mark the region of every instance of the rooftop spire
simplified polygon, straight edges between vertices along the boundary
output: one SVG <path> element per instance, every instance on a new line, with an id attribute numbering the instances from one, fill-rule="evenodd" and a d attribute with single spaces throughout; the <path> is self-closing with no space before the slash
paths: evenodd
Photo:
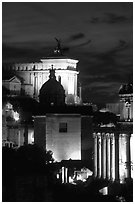
<path id="1" fill-rule="evenodd" d="M 50 73 L 49 78 L 52 79 L 56 79 L 55 72 L 54 68 L 53 70 L 53 65 L 51 65 Z"/>

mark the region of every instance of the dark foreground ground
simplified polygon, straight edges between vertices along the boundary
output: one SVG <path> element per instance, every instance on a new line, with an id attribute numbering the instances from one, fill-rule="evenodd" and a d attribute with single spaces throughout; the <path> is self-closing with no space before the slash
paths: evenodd
<path id="1" fill-rule="evenodd" d="M 115 202 L 122 201 L 133 202 L 133 184 L 132 180 L 126 180 L 125 184 L 113 183 L 100 179 L 96 179 L 92 177 L 89 177 L 86 182 L 77 181 L 76 185 L 70 184 L 62 184 L 56 179 L 55 174 L 55 169 L 47 165 L 43 165 L 44 158 L 40 158 L 41 152 L 39 152 L 40 154 L 34 150 L 34 154 L 29 151 L 29 147 L 27 150 L 22 148 L 17 154 L 14 150 L 3 149 L 2 172 L 2 201 L 5 202 L 93 202 Z M 102 195 L 98 190 L 106 186 L 109 186 L 109 191 L 110 195 Z"/>

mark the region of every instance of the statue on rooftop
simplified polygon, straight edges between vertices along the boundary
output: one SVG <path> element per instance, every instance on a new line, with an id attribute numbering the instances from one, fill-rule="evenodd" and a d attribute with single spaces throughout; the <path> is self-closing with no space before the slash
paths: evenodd
<path id="1" fill-rule="evenodd" d="M 55 39 L 57 43 L 57 49 L 61 50 L 61 40 L 56 38 L 55 36 Z"/>
<path id="2" fill-rule="evenodd" d="M 55 39 L 57 43 L 57 45 L 54 51 L 56 53 L 62 54 L 61 41 L 59 38 L 58 40 L 55 36 Z"/>

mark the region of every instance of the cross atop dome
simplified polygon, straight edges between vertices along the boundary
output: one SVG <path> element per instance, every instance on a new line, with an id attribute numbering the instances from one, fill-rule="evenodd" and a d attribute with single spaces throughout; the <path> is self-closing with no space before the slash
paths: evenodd
<path id="1" fill-rule="evenodd" d="M 53 65 L 51 65 L 50 73 L 49 78 L 52 79 L 56 79 L 55 73 L 55 69 L 53 69 Z"/>

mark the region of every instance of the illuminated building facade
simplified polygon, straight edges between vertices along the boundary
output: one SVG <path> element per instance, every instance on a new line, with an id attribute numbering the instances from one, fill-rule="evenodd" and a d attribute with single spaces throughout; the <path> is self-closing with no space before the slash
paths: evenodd
<path id="1" fill-rule="evenodd" d="M 39 62 L 29 63 L 16 63 L 11 65 L 13 66 L 7 66 L 6 69 L 9 72 L 14 73 L 15 76 L 21 79 L 21 88 L 24 92 L 25 94 L 30 96 L 38 100 L 39 95 L 39 91 L 44 83 L 49 79 L 49 70 L 53 68 L 54 69 L 55 69 L 56 80 L 60 82 L 64 88 L 66 97 L 65 100 L 66 104 L 80 104 L 81 102 L 81 96 L 77 96 L 77 76 L 79 72 L 76 70 L 77 66 L 78 60 L 71 59 L 63 55 L 61 47 L 59 43 L 58 42 L 58 46 L 54 49 L 52 54 L 50 56 L 40 60 Z M 7 87 L 8 80 L 4 81 L 3 80 L 3 85 Z M 18 85 L 15 89 L 19 88 L 20 84 L 18 84 Z M 81 94 L 81 89 L 80 92 Z"/>
<path id="2" fill-rule="evenodd" d="M 12 142 L 14 146 L 19 146 L 24 144 L 31 143 L 30 144 L 34 142 L 34 130 L 33 125 L 28 123 L 26 118 L 21 122 L 23 115 L 28 115 L 33 113 L 34 111 L 30 111 L 31 108 L 25 112 L 26 107 L 23 107 L 23 103 L 24 105 L 26 100 L 30 101 L 30 98 L 44 104 L 44 106 L 49 105 L 56 105 L 75 104 L 80 104 L 81 100 L 77 95 L 77 78 L 78 72 L 76 69 L 78 60 L 71 59 L 63 55 L 59 40 L 57 46 L 53 51 L 53 52 L 49 57 L 42 59 L 38 62 L 30 63 L 17 63 L 7 66 L 5 70 L 3 68 L 3 75 L 2 86 L 4 99 L 3 106 L 3 145 L 7 144 L 8 141 Z M 11 112 L 14 112 L 14 105 L 18 103 L 18 108 L 20 105 L 20 109 L 24 108 L 23 114 L 19 112 L 20 116 L 20 120 L 16 122 Z M 54 78 L 50 76 L 50 69 L 56 73 Z M 51 84 L 50 81 L 56 83 L 53 85 L 53 89 L 50 88 Z M 56 94 L 54 93 L 56 86 L 58 90 Z M 7 114 L 11 116 L 9 122 Z M 47 92 L 48 96 L 45 95 L 46 89 L 48 90 Z M 50 85 L 46 86 L 48 85 L 45 83 L 49 81 Z M 50 89 L 54 92 L 49 93 Z M 19 102 L 24 100 L 25 101 L 22 103 Z M 10 106 L 9 105 L 13 108 L 6 108 Z M 24 123 L 27 123 L 27 128 L 26 126 Z M 57 103 L 55 104 L 55 100 Z M 81 93 L 81 87 L 80 90 Z"/>
<path id="3" fill-rule="evenodd" d="M 119 91 L 120 103 L 120 120 L 123 121 L 133 121 L 133 85 L 131 84 L 126 84 L 121 86 Z"/>
<path id="4" fill-rule="evenodd" d="M 37 144 L 54 153 L 54 159 L 58 161 L 72 159 L 82 159 L 82 148 L 83 138 L 93 135 L 94 139 L 94 173 L 95 177 L 114 180 L 119 180 L 123 182 L 125 178 L 132 178 L 132 169 L 133 157 L 132 152 L 133 136 L 132 132 L 133 120 L 133 90 L 131 84 L 124 85 L 119 89 L 120 102 L 117 108 L 112 107 L 112 112 L 114 111 L 120 115 L 120 120 L 115 127 L 104 127 L 102 126 L 94 128 L 93 133 L 88 117 L 88 123 L 86 124 L 87 119 L 86 115 L 74 110 L 76 106 L 73 107 L 72 111 L 67 111 L 65 104 L 81 104 L 81 87 L 79 98 L 77 95 L 77 75 L 78 73 L 76 69 L 78 61 L 67 58 L 62 53 L 60 45 L 54 49 L 53 53 L 50 57 L 43 59 L 39 62 L 36 63 L 14 64 L 11 69 L 15 75 L 3 80 L 3 87 L 5 88 L 5 92 L 15 101 L 17 95 L 28 96 L 39 101 L 38 107 L 33 109 L 40 112 L 34 113 L 27 108 L 25 112 L 27 116 L 30 111 L 34 118 L 34 125 L 29 124 L 29 122 L 24 120 L 24 123 L 16 122 L 16 116 L 12 117 L 14 121 L 8 121 L 5 119 L 6 115 L 10 110 L 3 112 L 3 144 L 7 144 L 7 141 L 12 142 L 16 145 L 19 146 L 24 144 L 33 143 Z M 92 112 L 88 112 L 87 106 L 87 115 L 92 115 Z M 59 111 L 63 105 L 63 111 Z M 11 110 L 14 116 L 15 110 Z M 24 97 L 26 105 L 27 106 L 26 98 Z M 111 110 L 111 105 L 107 108 Z M 51 109 L 55 106 L 55 110 Z M 31 102 L 29 107 L 32 107 Z M 25 103 L 23 102 L 20 107 Z M 86 147 L 86 142 L 84 146 Z"/>
<path id="5" fill-rule="evenodd" d="M 86 160 L 90 161 L 92 156 L 93 140 L 88 137 L 92 137 L 92 118 L 91 120 L 92 114 L 92 110 L 87 107 L 79 107 L 79 109 L 78 109 L 74 107 L 66 107 L 68 108 L 63 107 L 63 109 L 61 108 L 57 108 L 57 110 L 52 108 L 49 109 L 44 112 L 43 111 L 39 113 L 34 116 L 34 143 L 41 147 L 45 149 L 50 150 L 53 152 L 53 157 L 55 161 L 68 160 L 70 159 L 75 160 Z"/>
<path id="6" fill-rule="evenodd" d="M 80 111 L 76 111 L 74 106 L 65 108 L 67 104 L 79 104 L 83 101 L 77 95 L 77 78 L 78 72 L 76 69 L 78 60 L 69 59 L 63 55 L 60 45 L 58 45 L 51 55 L 47 58 L 41 60 L 40 62 L 36 63 L 15 64 L 9 67 L 8 73 L 12 73 L 7 77 L 3 77 L 3 93 L 5 93 L 6 102 L 2 105 L 7 105 L 9 101 L 12 107 L 12 111 L 14 111 L 14 105 L 18 107 L 18 112 L 21 118 L 17 121 L 15 121 L 14 117 L 11 117 L 11 121 L 7 121 L 6 115 L 3 111 L 3 130 L 4 134 L 3 139 L 3 145 L 10 141 L 14 146 L 18 147 L 25 144 L 31 144 L 35 143 L 42 146 L 48 150 L 52 150 L 54 158 L 59 161 L 65 159 L 81 159 L 82 144 L 81 137 L 81 122 L 82 120 Z M 33 101 L 37 100 L 38 106 L 32 105 L 31 102 L 26 103 L 26 98 L 30 102 L 30 97 Z M 34 125 L 31 117 L 27 119 L 29 115 L 34 116 Z M 85 105 L 86 113 L 91 114 L 92 110 L 88 113 L 89 111 Z M 55 108 L 53 112 L 49 111 L 48 107 Z M 55 113 L 57 113 L 57 108 L 60 110 L 56 117 Z M 65 109 L 61 113 L 61 106 Z M 79 87 L 80 95 L 81 97 L 81 87 Z M 20 112 L 21 109 L 24 109 L 23 113 Z M 10 112 L 9 108 L 6 112 Z M 31 105 L 27 108 L 28 104 Z M 25 103 L 26 107 L 23 107 Z M 53 114 L 50 116 L 47 114 Z M 38 111 L 35 113 L 36 109 Z M 25 115 L 23 120 L 23 115 Z M 41 111 L 38 110 L 41 108 Z M 41 122 L 44 120 L 44 123 Z"/>
<path id="7" fill-rule="evenodd" d="M 133 121 L 133 88 L 132 84 L 124 84 L 126 85 L 121 85 L 119 92 L 120 101 L 117 103 L 110 103 L 106 104 L 106 106 L 107 110 L 108 110 L 113 113 L 119 116 L 120 116 L 120 120 L 123 121 Z"/>
<path id="8" fill-rule="evenodd" d="M 49 79 L 44 83 L 39 91 L 39 103 L 34 99 L 30 97 L 20 97 L 16 94 L 16 90 L 13 90 L 12 95 L 6 96 L 3 105 L 3 146 L 8 145 L 7 143 L 12 142 L 12 146 L 17 147 L 27 144 L 32 144 L 34 143 L 45 149 L 52 151 L 55 161 L 68 160 L 70 159 L 75 160 L 80 160 L 85 158 L 89 158 L 88 155 L 90 151 L 90 142 L 89 137 L 91 129 L 91 124 L 92 106 L 69 106 L 65 104 L 65 91 L 61 83 L 56 80 L 55 71 L 54 69 L 50 69 Z M 19 79 L 13 78 L 15 85 L 20 83 Z M 18 118 L 17 121 L 14 113 L 18 113 Z M 11 117 L 8 119 L 8 115 Z"/>
<path id="9" fill-rule="evenodd" d="M 121 109 L 120 120 L 115 127 L 113 126 L 107 127 L 103 126 L 97 127 L 95 128 L 93 133 L 94 143 L 94 173 L 95 177 L 107 179 L 112 180 L 112 181 L 117 180 L 121 182 L 122 183 L 126 179 L 134 178 L 133 177 L 133 116 L 132 112 L 133 102 L 132 98 L 133 96 L 133 92 L 132 85 L 125 85 L 120 88 L 119 94 L 120 96 L 120 105 Z"/>
<path id="10" fill-rule="evenodd" d="M 114 181 L 115 180 L 120 180 L 120 182 L 124 182 L 125 178 L 133 178 L 133 171 L 132 167 L 133 163 L 133 142 L 132 127 L 132 123 L 131 126 L 128 124 L 120 124 L 120 129 L 100 128 L 102 129 L 95 130 L 93 134 L 94 140 L 94 173 L 95 177 L 106 179 Z M 125 126 L 127 125 L 128 127 Z"/>
<path id="11" fill-rule="evenodd" d="M 34 144 L 34 134 L 33 125 L 31 119 L 29 120 L 28 118 L 30 114 L 31 110 L 29 107 L 30 105 L 31 107 L 33 106 L 32 99 L 26 98 L 23 99 L 21 98 L 12 97 L 12 99 L 10 98 L 3 104 L 2 117 L 2 146 L 14 147 L 18 147 L 17 148 L 26 144 Z M 29 110 L 29 112 L 30 113 L 26 113 L 28 110 L 24 108 L 27 106 Z M 33 107 L 36 108 L 36 107 L 37 106 Z M 17 109 L 16 107 L 17 104 Z M 23 102 L 23 106 L 22 104 Z"/>
<path id="12" fill-rule="evenodd" d="M 57 114 L 47 114 L 44 116 L 35 116 L 34 121 L 34 143 L 45 149 L 50 150 L 53 152 L 53 157 L 55 161 L 68 160 L 70 159 L 75 160 L 81 160 L 81 115 L 79 114 L 64 114 L 61 113 Z"/>
<path id="13" fill-rule="evenodd" d="M 55 75 L 55 70 L 51 69 L 50 70 L 49 80 L 43 84 L 39 92 L 39 97 L 40 107 L 37 113 L 34 117 L 34 143 L 44 148 L 53 152 L 53 156 L 55 161 L 68 160 L 70 159 L 75 160 L 81 160 L 82 142 L 82 120 L 83 122 L 81 111 L 83 107 L 80 106 L 67 106 L 65 103 L 65 92 L 63 87 L 60 82 L 57 81 Z M 84 106 L 87 110 L 87 114 L 91 114 L 92 111 L 89 112 L 88 107 Z M 84 116 L 85 113 L 82 111 Z"/>

